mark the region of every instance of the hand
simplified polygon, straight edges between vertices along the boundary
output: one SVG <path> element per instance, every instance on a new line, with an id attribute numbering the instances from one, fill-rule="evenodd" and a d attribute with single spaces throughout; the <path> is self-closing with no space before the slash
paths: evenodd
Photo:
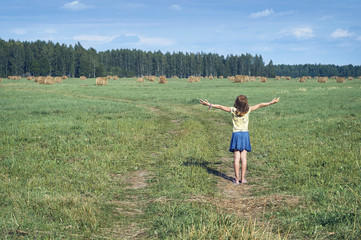
<path id="1" fill-rule="evenodd" d="M 270 102 L 273 104 L 278 102 L 279 100 L 279 96 L 277 99 L 276 97 Z"/>
<path id="2" fill-rule="evenodd" d="M 202 105 L 206 105 L 208 106 L 211 104 L 208 102 L 209 101 L 205 99 L 205 100 L 200 99 L 199 101 Z"/>

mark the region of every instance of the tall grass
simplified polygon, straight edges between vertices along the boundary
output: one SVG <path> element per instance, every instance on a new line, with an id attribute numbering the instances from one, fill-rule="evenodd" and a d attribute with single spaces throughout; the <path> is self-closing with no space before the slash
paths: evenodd
<path id="1" fill-rule="evenodd" d="M 69 79 L 60 84 L 46 86 L 24 80 L 4 80 L 0 88 L 0 235 L 4 238 L 89 238 L 124 238 L 243 239 L 303 239 L 314 238 L 357 239 L 361 235 L 360 182 L 361 174 L 360 81 L 356 80 L 340 84 L 333 82 L 321 84 L 313 80 L 303 83 L 293 80 L 271 80 L 266 83 L 252 82 L 234 84 L 225 79 L 203 80 L 198 83 L 187 83 L 186 79 L 169 79 L 167 84 L 152 82 L 136 83 L 136 79 L 122 79 L 109 81 L 109 86 L 96 86 L 94 78 L 84 81 Z M 279 196 L 287 196 L 298 201 L 275 204 L 267 201 L 263 213 L 250 213 L 251 218 L 224 210 L 217 202 L 226 197 L 217 184 L 224 175 L 231 177 L 232 155 L 227 152 L 231 128 L 230 116 L 226 113 L 214 110 L 209 111 L 198 104 L 198 98 L 207 98 L 210 102 L 231 106 L 238 94 L 246 94 L 251 105 L 269 100 L 278 95 L 281 99 L 278 104 L 258 110 L 251 114 L 250 132 L 253 151 L 248 155 L 249 163 L 248 173 L 250 190 L 255 202 Z M 209 201 L 194 201 L 198 197 Z M 143 180 L 142 172 L 148 173 Z"/>

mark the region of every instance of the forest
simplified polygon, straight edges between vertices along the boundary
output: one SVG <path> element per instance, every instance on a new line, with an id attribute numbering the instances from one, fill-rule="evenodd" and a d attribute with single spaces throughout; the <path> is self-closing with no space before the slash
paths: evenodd
<path id="1" fill-rule="evenodd" d="M 333 76 L 348 77 L 354 77 L 361 76 L 361 66 L 346 65 L 340 66 L 329 64 L 309 64 L 289 65 L 285 64 L 275 65 L 271 59 L 267 65 L 260 54 L 252 55 L 248 53 L 242 53 L 238 55 L 229 55 L 225 56 L 214 53 L 195 53 L 148 51 L 133 49 L 121 49 L 102 51 L 98 51 L 93 48 L 86 49 L 78 42 L 75 46 L 39 40 L 34 42 L 9 40 L 0 39 L 0 77 L 15 76 L 60 76 L 77 77 L 81 76 L 92 77 L 115 75 L 122 77 L 149 76 L 149 75 L 186 78 L 190 76 L 227 76 L 242 75 L 271 77 L 282 76 L 300 77 L 305 76 L 319 76 L 329 77 Z"/>

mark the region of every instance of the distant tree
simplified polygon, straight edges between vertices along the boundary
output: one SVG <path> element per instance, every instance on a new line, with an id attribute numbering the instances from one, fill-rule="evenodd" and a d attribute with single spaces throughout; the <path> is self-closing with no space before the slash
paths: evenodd
<path id="1" fill-rule="evenodd" d="M 273 66 L 273 62 L 271 59 L 269 63 L 265 68 L 265 76 L 271 78 L 275 78 L 276 76 L 274 65 Z"/>

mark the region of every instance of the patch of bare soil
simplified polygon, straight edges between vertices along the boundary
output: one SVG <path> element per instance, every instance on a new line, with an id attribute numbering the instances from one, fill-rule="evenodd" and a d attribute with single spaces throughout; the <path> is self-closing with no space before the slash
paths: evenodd
<path id="1" fill-rule="evenodd" d="M 126 182 L 130 184 L 131 185 L 125 188 L 126 189 L 141 189 L 147 187 L 147 181 L 148 171 L 146 170 L 141 170 L 133 173 L 130 177 L 126 178 Z"/>

